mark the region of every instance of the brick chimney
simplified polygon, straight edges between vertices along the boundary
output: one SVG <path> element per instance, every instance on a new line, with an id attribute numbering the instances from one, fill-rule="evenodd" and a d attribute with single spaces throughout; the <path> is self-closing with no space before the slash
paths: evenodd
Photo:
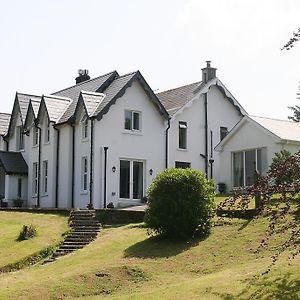
<path id="1" fill-rule="evenodd" d="M 86 81 L 90 79 L 90 76 L 88 74 L 88 70 L 84 69 L 79 69 L 78 72 L 79 76 L 75 78 L 76 82 L 76 84 Z"/>
<path id="2" fill-rule="evenodd" d="M 216 70 L 217 70 L 216 68 L 212 68 L 211 65 L 211 61 L 206 61 L 206 67 L 202 69 L 202 82 L 205 83 L 206 83 L 212 79 L 216 77 Z"/>

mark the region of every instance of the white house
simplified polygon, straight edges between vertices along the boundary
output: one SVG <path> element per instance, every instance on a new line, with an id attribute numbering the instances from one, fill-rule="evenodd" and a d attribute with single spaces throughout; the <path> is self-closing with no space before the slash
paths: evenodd
<path id="1" fill-rule="evenodd" d="M 82 208 L 89 206 L 101 208 L 111 203 L 116 207 L 126 206 L 141 203 L 148 187 L 158 172 L 169 167 L 190 167 L 204 172 L 217 183 L 223 182 L 232 187 L 232 152 L 244 151 L 248 146 L 242 141 L 252 143 L 251 149 L 266 148 L 263 138 L 257 147 L 245 124 L 253 124 L 258 121 L 247 116 L 245 110 L 216 76 L 216 69 L 207 64 L 202 70 L 202 81 L 159 93 L 155 95 L 139 71 L 120 76 L 116 71 L 91 79 L 85 70 L 81 70 L 75 85 L 49 95 L 33 95 L 17 93 L 11 116 L 0 114 L 1 145 L 0 158 L 0 193 L 4 202 L 11 206 L 17 200 L 23 201 L 23 206 L 33 207 Z M 257 150 L 255 156 L 262 160 L 266 151 Z M 238 128 L 245 131 L 240 138 Z M 262 163 L 261 172 L 266 167 Z M 276 139 L 269 143 L 278 143 Z"/>
<path id="2" fill-rule="evenodd" d="M 220 154 L 220 181 L 225 183 L 228 191 L 235 187 L 248 186 L 254 183 L 254 175 L 255 171 L 265 176 L 268 167 L 271 163 L 275 153 L 283 149 L 287 150 L 294 153 L 300 150 L 300 124 L 293 122 L 284 120 L 280 120 L 262 117 L 247 116 L 242 119 L 220 143 L 215 148 Z"/>
<path id="3" fill-rule="evenodd" d="M 220 181 L 220 166 L 219 153 L 214 150 L 215 147 L 226 135 L 242 118 L 247 113 L 244 109 L 224 85 L 216 76 L 216 69 L 211 67 L 209 60 L 206 67 L 202 69 L 202 81 L 194 83 L 156 94 L 167 110 L 170 116 L 169 142 L 168 167 L 190 167 L 201 171 L 205 173 L 217 183 Z"/>

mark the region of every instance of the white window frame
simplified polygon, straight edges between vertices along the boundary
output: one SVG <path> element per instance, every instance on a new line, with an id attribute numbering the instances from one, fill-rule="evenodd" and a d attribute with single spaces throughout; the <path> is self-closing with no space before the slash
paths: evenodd
<path id="1" fill-rule="evenodd" d="M 37 126 L 34 126 L 33 129 L 33 142 L 32 140 L 33 144 L 33 148 L 34 147 L 38 146 L 39 136 L 39 130 Z"/>
<path id="2" fill-rule="evenodd" d="M 141 132 L 142 130 L 142 115 L 141 111 L 131 110 L 126 109 L 124 112 L 124 130 L 128 131 L 137 132 Z M 126 128 L 126 122 L 125 124 L 126 118 L 126 113 L 129 112 L 130 114 L 130 128 Z M 134 115 L 138 115 L 138 128 L 134 128 L 135 126 L 135 121 Z"/>
<path id="3" fill-rule="evenodd" d="M 46 119 L 45 130 L 44 142 L 45 144 L 49 144 L 50 142 L 50 120 L 48 119 Z"/>
<path id="4" fill-rule="evenodd" d="M 89 122 L 88 122 L 89 120 L 87 116 L 85 114 L 82 118 L 80 124 L 81 122 L 82 132 L 82 140 L 87 140 L 88 138 L 89 126 Z"/>
<path id="5" fill-rule="evenodd" d="M 81 192 L 83 193 L 87 193 L 88 191 L 88 168 L 89 170 L 88 163 L 88 158 L 87 156 L 83 156 L 81 162 Z"/>
<path id="6" fill-rule="evenodd" d="M 183 150 L 187 150 L 188 139 L 187 138 L 187 133 L 188 125 L 186 121 L 179 121 L 178 126 L 178 149 Z M 180 133 L 184 128 L 185 143 L 184 144 L 186 145 L 181 145 L 181 135 Z"/>
<path id="7" fill-rule="evenodd" d="M 33 179 L 32 186 L 32 195 L 33 197 L 37 196 L 38 190 L 38 163 L 36 162 L 33 163 L 32 178 Z"/>
<path id="8" fill-rule="evenodd" d="M 231 153 L 231 157 L 232 179 L 232 184 L 233 188 L 237 188 L 240 186 L 235 186 L 234 183 L 234 162 L 233 158 L 235 153 L 242 153 L 243 159 L 243 187 L 247 187 L 246 184 L 246 152 L 251 151 L 255 151 L 255 169 L 257 173 L 258 171 L 258 150 L 263 150 L 267 151 L 267 148 L 265 147 L 261 147 L 263 148 L 255 148 L 238 151 L 235 151 Z M 265 157 L 266 161 L 265 162 L 267 166 L 267 157 Z M 263 163 L 262 161 L 261 163 Z"/>
<path id="9" fill-rule="evenodd" d="M 43 176 L 42 181 L 43 185 L 43 189 L 42 191 L 44 195 L 47 195 L 48 193 L 48 180 L 49 170 L 48 166 L 49 168 L 48 160 L 44 160 L 43 163 Z"/>
<path id="10" fill-rule="evenodd" d="M 24 139 L 23 130 L 22 126 L 17 126 L 17 150 L 21 150 L 20 151 L 24 150 Z"/>

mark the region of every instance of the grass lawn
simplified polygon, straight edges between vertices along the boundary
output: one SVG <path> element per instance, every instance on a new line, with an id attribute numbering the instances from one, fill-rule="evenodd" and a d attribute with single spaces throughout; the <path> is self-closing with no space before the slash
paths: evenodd
<path id="1" fill-rule="evenodd" d="M 265 217 L 251 220 L 233 219 L 218 220 L 209 237 L 203 240 L 184 242 L 165 241 L 149 237 L 146 230 L 142 224 L 110 227 L 102 230 L 97 240 L 85 248 L 62 258 L 52 264 L 38 265 L 12 273 L 0 274 L 0 299 L 72 299 L 76 298 L 91 299 L 271 299 L 300 299 L 300 256 L 289 262 L 286 253 L 281 257 L 270 273 L 264 276 L 255 276 L 265 271 L 271 261 L 270 257 L 276 250 L 276 246 L 283 237 L 279 235 L 274 236 L 268 248 L 255 252 L 264 236 L 268 222 Z M 4 251 L 1 245 L 0 252 Z"/>
<path id="2" fill-rule="evenodd" d="M 57 242 L 61 238 L 61 234 L 67 230 L 67 218 L 62 216 L 49 214 L 43 214 L 7 211 L 0 211 L 0 267 L 8 264 L 17 262 L 17 261 L 46 247 Z M 17 241 L 18 235 L 24 224 L 28 225 L 31 223 L 37 226 L 38 235 L 31 239 L 23 241 Z"/>

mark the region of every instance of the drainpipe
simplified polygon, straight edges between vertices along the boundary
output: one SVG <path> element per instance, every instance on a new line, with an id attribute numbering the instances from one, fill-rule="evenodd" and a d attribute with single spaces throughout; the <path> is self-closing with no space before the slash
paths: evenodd
<path id="1" fill-rule="evenodd" d="M 39 134 L 38 145 L 38 182 L 37 199 L 37 207 L 40 207 L 40 185 L 41 167 L 41 134 L 42 130 L 41 127 L 37 126 L 39 125 L 37 124 L 35 125 L 38 130 Z"/>
<path id="2" fill-rule="evenodd" d="M 108 146 L 104 147 L 104 208 L 106 208 L 106 206 L 107 198 L 106 200 L 107 194 L 106 196 L 107 192 L 106 190 L 107 182 L 107 153 L 108 147 L 106 147 Z"/>
<path id="3" fill-rule="evenodd" d="M 208 179 L 208 162 L 209 164 L 208 157 L 208 100 L 207 93 L 205 93 L 204 96 L 204 102 L 205 120 L 205 152 L 204 156 L 205 160 L 205 173 Z"/>
<path id="4" fill-rule="evenodd" d="M 55 198 L 55 207 L 58 208 L 58 193 L 59 175 L 59 159 L 60 141 L 60 133 L 59 129 L 54 126 L 53 127 L 54 129 L 57 133 L 57 137 L 56 154 L 56 175 Z"/>
<path id="5" fill-rule="evenodd" d="M 165 156 L 166 170 L 168 167 L 168 141 L 169 139 L 168 134 L 170 127 L 170 118 L 168 118 L 168 125 L 166 129 L 166 143 Z"/>
<path id="6" fill-rule="evenodd" d="M 70 125 L 72 126 L 72 172 L 71 176 L 72 182 L 71 201 L 71 208 L 74 208 L 74 202 L 75 178 L 75 144 L 75 124 Z"/>
<path id="7" fill-rule="evenodd" d="M 91 209 L 93 206 L 93 159 L 94 154 L 93 150 L 94 144 L 94 118 L 91 118 L 91 130 L 90 135 L 91 133 L 90 140 L 90 194 L 89 205 Z"/>

